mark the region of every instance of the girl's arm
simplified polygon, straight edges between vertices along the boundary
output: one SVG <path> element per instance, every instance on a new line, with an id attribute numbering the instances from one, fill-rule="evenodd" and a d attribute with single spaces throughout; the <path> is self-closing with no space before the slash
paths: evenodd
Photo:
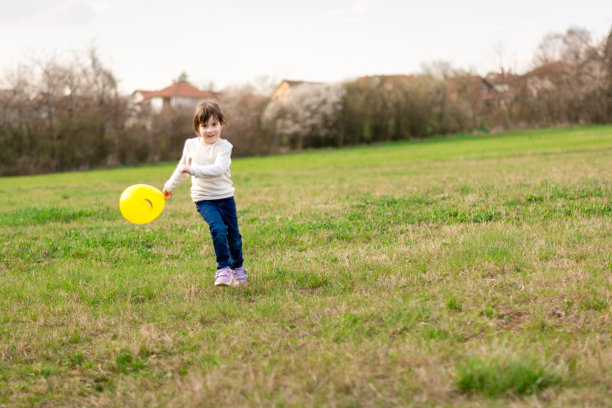
<path id="1" fill-rule="evenodd" d="M 199 166 L 191 165 L 189 171 L 189 173 L 196 177 L 207 178 L 215 178 L 221 176 L 229 169 L 231 162 L 232 145 L 228 143 L 221 146 L 217 154 L 214 164 L 210 165 Z"/>
<path id="2" fill-rule="evenodd" d="M 186 140 L 184 147 L 182 156 L 178 163 L 178 164 L 171 176 L 165 184 L 163 189 L 165 193 L 166 192 L 170 193 L 168 198 L 171 196 L 174 189 L 189 177 L 189 175 L 180 171 L 180 169 L 184 167 L 189 165 L 188 160 L 188 151 L 187 142 Z"/>

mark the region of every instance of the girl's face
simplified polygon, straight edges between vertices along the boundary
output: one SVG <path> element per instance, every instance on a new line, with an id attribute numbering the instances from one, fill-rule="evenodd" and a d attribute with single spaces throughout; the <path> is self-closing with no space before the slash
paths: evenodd
<path id="1" fill-rule="evenodd" d="M 200 123 L 198 130 L 199 135 L 205 144 L 213 144 L 220 139 L 221 129 L 222 127 L 219 121 L 213 116 L 211 116 L 207 123 Z"/>

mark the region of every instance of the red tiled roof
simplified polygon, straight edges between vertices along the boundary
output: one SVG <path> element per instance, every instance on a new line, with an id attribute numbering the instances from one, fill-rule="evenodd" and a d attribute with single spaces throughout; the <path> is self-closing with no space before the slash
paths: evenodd
<path id="1" fill-rule="evenodd" d="M 209 92 L 201 91 L 196 88 L 192 85 L 185 81 L 176 81 L 171 85 L 161 90 L 152 92 L 147 95 L 142 94 L 146 99 L 154 97 L 174 97 L 197 98 L 213 98 L 216 96 Z"/>
<path id="2" fill-rule="evenodd" d="M 568 73 L 573 70 L 571 66 L 562 62 L 558 61 L 543 65 L 534 69 L 530 71 L 523 76 L 528 77 L 533 76 L 544 75 L 554 73 Z"/>
<path id="3" fill-rule="evenodd" d="M 446 78 L 445 81 L 451 91 L 455 91 L 462 87 L 470 85 L 478 85 L 483 84 L 490 88 L 494 88 L 494 85 L 485 78 L 475 75 L 468 74 L 464 75 Z"/>
<path id="4" fill-rule="evenodd" d="M 488 73 L 485 78 L 485 79 L 491 83 L 496 84 L 507 83 L 521 78 L 521 76 L 517 74 L 514 74 L 510 72 L 502 72 L 498 73 Z"/>
<path id="5" fill-rule="evenodd" d="M 303 81 L 285 80 L 281 82 L 283 82 L 287 83 L 290 87 L 296 86 L 304 83 L 304 81 Z"/>
<path id="6" fill-rule="evenodd" d="M 465 75 L 454 76 L 446 78 L 445 77 L 445 81 L 453 82 L 456 81 L 464 81 L 469 80 L 482 79 L 481 77 L 477 75 L 467 74 Z"/>

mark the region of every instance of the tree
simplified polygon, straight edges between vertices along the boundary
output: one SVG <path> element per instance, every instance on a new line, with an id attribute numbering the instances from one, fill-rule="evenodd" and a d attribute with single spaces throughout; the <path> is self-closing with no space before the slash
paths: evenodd
<path id="1" fill-rule="evenodd" d="M 177 79 L 179 81 L 187 82 L 189 79 L 189 78 L 188 74 L 184 71 L 183 70 Z"/>
<path id="2" fill-rule="evenodd" d="M 429 62 L 425 62 L 421 64 L 421 71 L 424 75 L 428 75 L 436 78 L 445 79 L 455 76 L 458 74 L 457 70 L 453 67 L 451 61 L 439 60 L 434 60 Z"/>
<path id="3" fill-rule="evenodd" d="M 577 27 L 571 27 L 564 33 L 552 33 L 545 35 L 539 46 L 534 58 L 535 69 L 528 75 L 532 83 L 537 80 L 539 88 L 535 101 L 541 112 L 540 117 L 548 117 L 550 123 L 567 122 L 571 123 L 596 122 L 606 121 L 607 101 L 606 92 L 609 82 L 605 59 L 605 48 L 603 40 L 599 46 L 592 38 L 590 32 L 585 29 Z"/>
<path id="4" fill-rule="evenodd" d="M 278 147 L 283 146 L 300 150 L 305 147 L 315 147 L 331 145 L 330 140 L 334 140 L 334 135 L 338 130 L 336 126 L 339 112 L 342 105 L 343 87 L 337 84 L 302 84 L 289 92 L 286 99 L 278 99 L 273 101 L 268 105 L 263 113 L 263 121 L 273 133 L 283 139 L 276 138 L 274 142 Z"/>
<path id="5" fill-rule="evenodd" d="M 612 28 L 605 42 L 603 54 L 604 58 L 603 59 L 605 68 L 607 84 L 605 91 L 606 103 L 606 119 L 608 123 L 612 123 Z"/>
<path id="6" fill-rule="evenodd" d="M 33 59 L 30 64 L 21 65 L 8 79 L 11 87 L 9 92 L 11 96 L 3 99 L 2 105 L 4 114 L 0 128 L 2 140 L 9 145 L 13 159 L 0 169 L 3 174 L 16 174 L 81 169 L 105 164 L 112 153 L 116 153 L 118 137 L 116 133 L 122 131 L 125 104 L 118 94 L 117 83 L 112 72 L 104 67 L 97 55 L 96 50 L 92 47 L 84 58 L 78 54 L 68 60 L 57 55 L 49 57 Z"/>
<path id="7" fill-rule="evenodd" d="M 233 153 L 238 156 L 243 155 L 264 154 L 275 153 L 274 146 L 272 142 L 272 135 L 264 130 L 262 121 L 264 110 L 269 102 L 269 98 L 256 92 L 254 86 L 245 86 L 226 89 L 220 95 L 220 103 L 222 104 L 224 111 L 230 122 L 229 127 L 223 133 L 226 138 L 234 144 Z"/>

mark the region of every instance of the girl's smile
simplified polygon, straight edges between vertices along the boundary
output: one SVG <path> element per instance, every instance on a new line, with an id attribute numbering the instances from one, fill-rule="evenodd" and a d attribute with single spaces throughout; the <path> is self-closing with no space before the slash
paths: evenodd
<path id="1" fill-rule="evenodd" d="M 221 130 L 221 125 L 219 121 L 215 118 L 211 117 L 207 123 L 201 123 L 198 129 L 200 137 L 205 144 L 213 144 L 217 142 L 220 138 Z"/>

